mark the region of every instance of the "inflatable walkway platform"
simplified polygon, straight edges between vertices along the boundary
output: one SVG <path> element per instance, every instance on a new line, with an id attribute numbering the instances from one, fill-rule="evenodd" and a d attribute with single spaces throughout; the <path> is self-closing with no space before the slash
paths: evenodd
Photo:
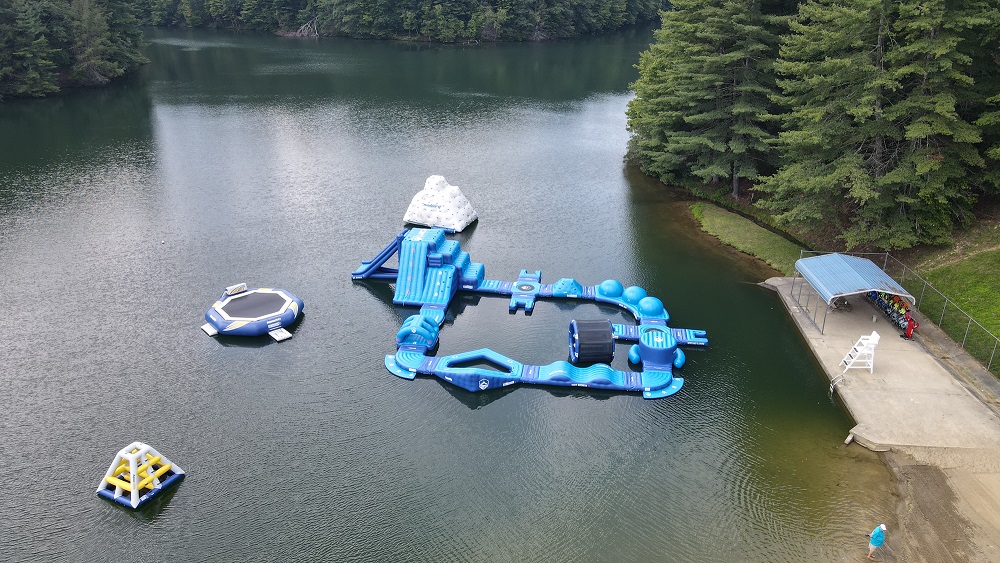
<path id="1" fill-rule="evenodd" d="M 683 379 L 672 374 L 685 363 L 685 355 L 679 345 L 706 346 L 708 341 L 704 330 L 672 328 L 668 326 L 669 316 L 661 301 L 638 286 L 625 287 L 617 280 L 606 280 L 595 286 L 586 286 L 571 278 L 563 278 L 553 283 L 542 283 L 541 271 L 522 270 L 516 281 L 486 280 L 484 264 L 473 262 L 457 241 L 447 239 L 443 229 L 414 228 L 401 233 L 370 261 L 366 261 L 351 275 L 354 280 L 370 279 L 395 282 L 394 304 L 421 307 L 418 313 L 407 318 L 396 335 L 397 353 L 385 357 L 386 369 L 399 377 L 413 380 L 418 374 L 433 375 L 472 392 L 504 387 L 518 383 L 638 392 L 649 399 L 671 396 L 683 387 Z M 637 325 L 614 324 L 606 320 L 574 320 L 569 326 L 568 341 L 570 361 L 559 361 L 546 365 L 523 364 L 487 348 L 441 357 L 428 354 L 437 344 L 446 309 L 457 290 L 510 296 L 509 310 L 531 313 L 537 298 L 580 299 L 618 306 L 636 317 Z M 617 341 L 633 342 L 628 353 L 630 363 L 639 367 L 639 371 L 621 371 L 610 367 Z M 393 256 L 397 257 L 398 269 L 384 266 Z"/>

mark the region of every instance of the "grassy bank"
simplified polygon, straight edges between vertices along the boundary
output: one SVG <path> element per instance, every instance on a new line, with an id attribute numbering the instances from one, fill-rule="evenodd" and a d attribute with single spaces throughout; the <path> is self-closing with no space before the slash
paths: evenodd
<path id="1" fill-rule="evenodd" d="M 718 238 L 723 242 L 763 261 L 787 276 L 793 275 L 795 262 L 800 256 L 801 247 L 777 234 L 737 214 L 708 203 L 700 202 L 691 206 L 692 212 L 701 224 L 703 230 Z"/>
<path id="2" fill-rule="evenodd" d="M 967 350 L 985 365 L 993 359 L 992 372 L 1000 374 L 1000 359 L 993 335 L 1000 335 L 1000 218 L 986 217 L 967 230 L 956 234 L 954 245 L 919 248 L 893 254 L 931 284 L 952 303 L 950 310 L 943 300 L 931 291 L 924 291 L 921 282 L 907 290 L 922 295 L 921 310 L 933 323 L 943 322 L 941 328 L 958 343 L 965 342 Z M 800 246 L 742 216 L 707 202 L 700 202 L 691 206 L 691 210 L 705 231 L 743 252 L 762 260 L 787 276 L 794 275 L 794 263 L 799 257 Z M 982 328 L 968 322 L 969 317 L 975 319 Z M 969 316 L 958 313 L 958 307 Z"/>
<path id="3" fill-rule="evenodd" d="M 1000 210 L 989 209 L 982 212 L 975 224 L 956 233 L 952 245 L 912 249 L 896 257 L 907 263 L 936 288 L 993 334 L 1000 336 L 1000 258 Z"/>
<path id="4" fill-rule="evenodd" d="M 936 268 L 925 273 L 923 277 L 987 329 L 996 334 L 1000 334 L 1000 299 L 998 299 L 998 281 L 1000 281 L 1000 251 L 978 253 L 958 262 Z"/>

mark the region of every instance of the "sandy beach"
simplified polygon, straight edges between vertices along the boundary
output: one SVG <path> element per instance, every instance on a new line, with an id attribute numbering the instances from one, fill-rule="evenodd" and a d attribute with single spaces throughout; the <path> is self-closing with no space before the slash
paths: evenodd
<path id="1" fill-rule="evenodd" d="M 901 497 L 898 513 L 900 520 L 898 561 L 935 562 L 1000 562 L 1000 450 L 989 448 L 901 448 L 882 454 L 897 478 Z M 926 353 L 934 358 L 973 396 L 996 415 L 1000 417 L 1000 382 L 989 373 L 937 327 L 925 322 L 915 340 Z"/>

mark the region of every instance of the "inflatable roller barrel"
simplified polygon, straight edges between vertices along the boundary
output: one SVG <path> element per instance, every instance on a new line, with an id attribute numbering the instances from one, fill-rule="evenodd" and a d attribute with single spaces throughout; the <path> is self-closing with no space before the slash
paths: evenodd
<path id="1" fill-rule="evenodd" d="M 572 320 L 569 327 L 569 340 L 570 362 L 575 363 L 610 363 L 614 356 L 614 338 L 612 326 L 610 320 Z"/>

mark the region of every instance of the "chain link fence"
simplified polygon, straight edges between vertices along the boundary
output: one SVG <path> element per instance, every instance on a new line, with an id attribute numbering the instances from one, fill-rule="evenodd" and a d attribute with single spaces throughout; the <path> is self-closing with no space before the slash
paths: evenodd
<path id="1" fill-rule="evenodd" d="M 879 266 L 917 299 L 914 308 L 928 320 L 934 323 L 972 356 L 978 360 L 995 376 L 1000 377 L 1000 339 L 983 326 L 916 272 L 890 254 L 886 253 L 845 253 L 855 256 L 867 258 Z M 817 255 L 826 253 L 804 251 L 803 255 Z"/>

